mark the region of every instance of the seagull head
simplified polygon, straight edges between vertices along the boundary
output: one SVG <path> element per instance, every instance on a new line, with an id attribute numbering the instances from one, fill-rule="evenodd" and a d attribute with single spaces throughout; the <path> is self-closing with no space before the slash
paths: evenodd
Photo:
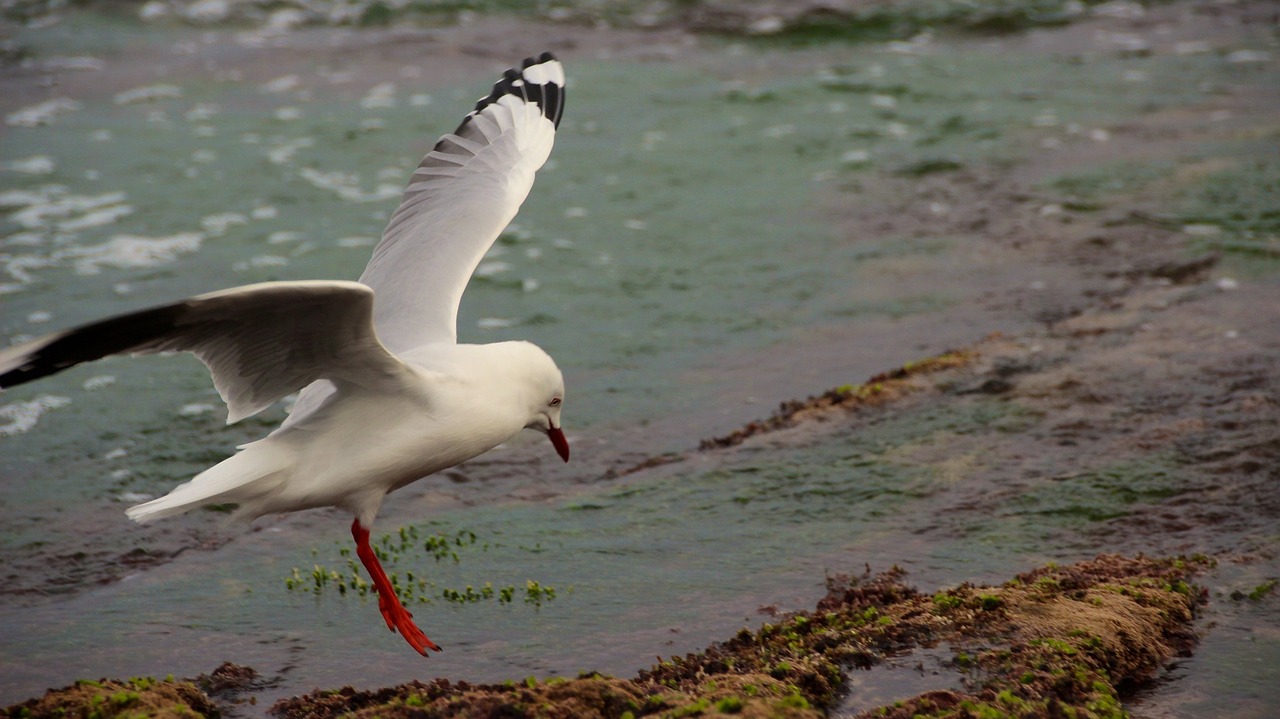
<path id="1" fill-rule="evenodd" d="M 562 374 L 549 355 L 535 345 L 525 342 L 511 342 L 511 346 L 518 356 L 518 366 L 523 368 L 525 386 L 531 403 L 529 419 L 524 427 L 539 431 L 547 435 L 559 455 L 566 463 L 569 459 L 570 449 L 561 427 L 561 412 L 565 396 L 565 388 Z"/>
<path id="2" fill-rule="evenodd" d="M 563 390 L 561 392 L 550 398 L 543 409 L 538 414 L 533 423 L 527 426 L 544 432 L 549 438 L 558 454 L 566 463 L 569 459 L 570 449 L 560 425 L 560 410 L 563 403 Z"/>

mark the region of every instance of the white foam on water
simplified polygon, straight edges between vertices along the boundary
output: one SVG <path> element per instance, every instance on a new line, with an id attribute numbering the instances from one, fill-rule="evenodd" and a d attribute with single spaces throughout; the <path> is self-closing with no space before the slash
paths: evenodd
<path id="1" fill-rule="evenodd" d="M 203 233 L 187 232 L 164 237 L 153 238 L 133 235 L 118 235 L 107 242 L 98 245 L 68 248 L 55 253 L 55 259 L 71 259 L 76 272 L 82 275 L 91 275 L 100 273 L 103 266 L 122 268 L 154 267 L 172 262 L 179 256 L 197 251 L 204 237 Z"/>
<path id="2" fill-rule="evenodd" d="M 63 186 L 48 186 L 37 193 L 27 195 L 6 193 L 6 197 L 0 197 L 0 206 L 22 206 L 10 204 L 12 202 L 24 202 L 26 206 L 10 215 L 10 219 L 26 229 L 39 229 L 48 227 L 53 219 L 64 223 L 71 220 L 62 220 L 77 214 L 87 214 L 99 210 L 123 205 L 126 196 L 125 192 L 113 192 L 96 195 L 67 195 Z M 103 222 L 100 218 L 90 222 L 89 226 Z M 127 215 L 131 210 L 122 213 Z"/>
<path id="3" fill-rule="evenodd" d="M 491 317 L 479 319 L 476 324 L 479 329 L 486 330 L 509 328 L 516 325 L 516 321 L 511 319 Z"/>
<path id="4" fill-rule="evenodd" d="M 215 237 L 223 235 L 231 225 L 244 225 L 248 223 L 248 219 L 244 214 L 233 212 L 226 212 L 207 216 L 201 219 L 201 227 L 207 232 L 209 236 Z"/>
<path id="5" fill-rule="evenodd" d="M 208 103 L 198 103 L 184 114 L 184 119 L 190 122 L 200 122 L 208 120 L 218 113 L 219 108 L 216 104 Z"/>
<path id="6" fill-rule="evenodd" d="M 25 174 L 37 175 L 50 174 L 56 169 L 56 162 L 47 155 L 36 155 L 26 158 L 0 163 L 0 169 Z"/>
<path id="7" fill-rule="evenodd" d="M 399 197 L 403 192 L 400 184 L 381 183 L 371 192 L 365 192 L 359 186 L 359 176 L 338 171 L 324 172 L 311 168 L 304 168 L 298 172 L 300 177 L 319 189 L 335 192 L 340 198 L 352 202 L 361 203 L 386 200 Z"/>
<path id="8" fill-rule="evenodd" d="M 397 101 L 395 96 L 396 86 L 394 83 L 386 82 L 377 85 L 370 89 L 367 95 L 360 100 L 360 106 L 365 109 L 392 108 L 396 107 Z"/>
<path id="9" fill-rule="evenodd" d="M 98 375 L 88 379 L 82 384 L 82 388 L 88 391 L 94 391 L 108 387 L 112 385 L 116 382 L 116 377 L 112 375 Z"/>
<path id="10" fill-rule="evenodd" d="M 314 139 L 310 137 L 302 137 L 289 140 L 273 147 L 267 152 L 268 160 L 274 164 L 280 165 L 289 163 L 298 150 L 311 147 L 315 144 Z"/>
<path id="11" fill-rule="evenodd" d="M 263 84 L 260 88 L 262 92 L 269 93 L 280 93 L 289 91 L 297 88 L 300 84 L 300 77 L 294 73 L 276 78 Z"/>
<path id="12" fill-rule="evenodd" d="M 118 105 L 125 105 L 146 102 L 151 102 L 166 99 L 177 99 L 183 97 L 183 91 L 179 86 L 163 83 L 137 87 L 118 93 L 114 96 L 114 103 Z"/>
<path id="13" fill-rule="evenodd" d="M 511 264 L 501 261 L 487 261 L 479 264 L 473 274 L 477 277 L 489 277 L 506 272 L 512 269 Z"/>
<path id="14" fill-rule="evenodd" d="M 32 400 L 24 402 L 16 402 L 0 407 L 0 436 L 12 436 L 28 432 L 35 427 L 41 417 L 45 412 L 67 406 L 71 403 L 70 398 L 52 395 L 42 395 Z"/>
<path id="15" fill-rule="evenodd" d="M 56 116 L 80 110 L 83 105 L 72 99 L 63 97 L 51 99 L 44 102 L 22 108 L 6 116 L 6 123 L 13 126 L 22 127 L 34 127 L 51 123 Z"/>
<path id="16" fill-rule="evenodd" d="M 59 56 L 48 58 L 40 63 L 42 69 L 49 71 L 99 71 L 105 68 L 105 61 L 89 56 Z"/>
<path id="17" fill-rule="evenodd" d="M 303 233 L 296 231 L 278 231 L 271 233 L 268 237 L 267 242 L 272 245 L 289 243 L 298 241 L 304 237 Z"/>
<path id="18" fill-rule="evenodd" d="M 216 409 L 215 405 L 203 403 L 191 403 L 183 406 L 178 410 L 178 414 L 185 417 L 194 417 L 214 412 Z"/>
<path id="19" fill-rule="evenodd" d="M 73 232 L 114 223 L 120 218 L 131 214 L 135 211 L 132 206 L 125 204 L 119 204 L 92 211 L 73 219 L 56 223 L 57 229 L 62 232 Z"/>

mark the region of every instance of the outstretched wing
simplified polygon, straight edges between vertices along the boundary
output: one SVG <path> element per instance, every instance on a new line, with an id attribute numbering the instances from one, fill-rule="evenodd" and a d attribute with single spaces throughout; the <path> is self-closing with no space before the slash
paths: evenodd
<path id="1" fill-rule="evenodd" d="M 548 157 L 563 108 L 565 79 L 561 64 L 548 52 L 524 61 L 520 70 L 510 69 L 453 133 L 444 136 L 418 166 L 360 281 L 376 290 L 374 317 L 380 339 L 396 354 L 427 343 L 456 342 L 457 313 L 461 296 L 476 266 L 527 197 L 537 171 Z"/>
<path id="2" fill-rule="evenodd" d="M 264 282 L 197 296 L 176 303 L 126 314 L 46 336 L 0 351 L 0 388 L 10 387 L 47 376 L 79 364 L 112 355 L 190 351 L 209 368 L 216 388 L 229 407 L 228 424 L 252 415 L 323 377 L 369 384 L 403 371 L 403 365 L 379 343 L 372 325 L 373 292 L 362 284 L 338 281 Z"/>

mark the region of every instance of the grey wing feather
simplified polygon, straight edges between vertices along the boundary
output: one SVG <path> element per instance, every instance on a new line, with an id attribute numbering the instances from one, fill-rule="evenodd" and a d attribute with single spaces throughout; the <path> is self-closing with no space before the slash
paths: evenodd
<path id="1" fill-rule="evenodd" d="M 209 368 L 215 387 L 228 406 L 228 424 L 258 413 L 278 400 L 324 377 L 368 383 L 402 370 L 403 365 L 380 345 L 372 326 L 373 292 L 359 283 L 335 282 L 280 282 L 251 285 L 193 297 L 183 301 L 115 317 L 46 336 L 0 351 L 0 388 L 22 384 L 109 355 L 190 351 Z"/>
<path id="2" fill-rule="evenodd" d="M 431 342 L 456 342 L 456 318 L 461 296 L 476 265 L 516 213 L 531 188 L 535 174 L 550 154 L 563 105 L 565 81 L 562 66 L 549 53 L 525 60 L 523 68 L 509 70 L 486 98 L 481 99 L 455 132 L 444 136 L 416 169 L 360 281 L 376 290 L 375 321 L 381 339 L 396 354 Z"/>

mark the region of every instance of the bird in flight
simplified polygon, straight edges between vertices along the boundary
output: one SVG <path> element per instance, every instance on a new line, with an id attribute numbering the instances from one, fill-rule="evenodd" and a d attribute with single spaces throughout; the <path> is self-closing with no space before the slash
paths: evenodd
<path id="1" fill-rule="evenodd" d="M 551 150 L 564 105 L 565 77 L 561 63 L 549 52 L 509 69 L 452 133 L 444 135 L 419 164 L 359 281 L 285 281 L 235 287 L 87 324 L 0 350 L 0 389 L 22 384 L 110 355 L 190 351 L 206 365 L 228 410 L 228 425 L 258 413 L 291 393 L 301 392 L 282 426 L 160 498 L 127 509 L 127 515 L 139 523 L 175 515 L 203 505 L 233 503 L 242 519 L 319 507 L 335 507 L 351 512 L 357 554 L 371 578 L 385 623 L 421 654 L 441 649 L 425 635 L 399 600 L 370 543 L 370 529 L 387 493 L 479 455 L 529 428 L 547 435 L 559 456 L 568 462 L 569 449 L 560 421 L 565 392 L 562 374 L 547 352 L 525 341 L 459 345 L 456 328 L 460 297 L 479 262 L 517 212 Z"/>

